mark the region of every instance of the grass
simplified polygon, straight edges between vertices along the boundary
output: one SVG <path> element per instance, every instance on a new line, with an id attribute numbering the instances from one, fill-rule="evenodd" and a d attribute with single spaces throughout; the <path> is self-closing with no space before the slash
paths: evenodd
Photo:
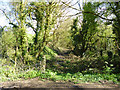
<path id="1" fill-rule="evenodd" d="M 98 82 L 102 80 L 112 81 L 112 82 L 116 83 L 120 83 L 119 78 L 120 80 L 120 74 L 93 74 L 95 73 L 91 74 L 84 74 L 80 72 L 74 73 L 75 74 L 67 73 L 60 73 L 54 72 L 48 69 L 47 68 L 46 72 L 42 73 L 38 70 L 36 69 L 37 70 L 33 69 L 30 69 L 22 71 L 15 71 L 15 69 L 11 66 L 2 66 L 4 67 L 0 67 L 0 80 L 1 80 L 0 82 L 9 81 L 20 80 L 25 79 L 29 79 L 37 77 L 41 78 L 39 79 L 41 80 L 45 79 L 49 80 L 58 81 L 56 80 L 67 81 L 77 83 L 93 82 Z"/>
<path id="2" fill-rule="evenodd" d="M 0 59 L 0 82 L 9 81 L 21 80 L 25 79 L 29 79 L 39 77 L 41 81 L 42 80 L 44 80 L 48 79 L 46 80 L 59 81 L 57 80 L 63 81 L 67 81 L 77 83 L 83 83 L 90 82 L 94 83 L 95 82 L 99 83 L 100 81 L 104 81 L 106 80 L 111 82 L 111 81 L 115 83 L 120 83 L 120 74 L 113 74 L 109 72 L 111 72 L 109 67 L 105 69 L 107 70 L 103 70 L 106 72 L 102 73 L 96 73 L 100 71 L 98 71 L 95 69 L 91 69 L 87 71 L 88 70 L 81 72 L 76 72 L 70 73 L 70 71 L 72 68 L 74 71 L 78 69 L 74 67 L 79 67 L 79 69 L 86 66 L 89 63 L 88 60 L 84 60 L 77 62 L 73 62 L 73 63 L 69 60 L 67 60 L 59 65 L 60 69 L 65 71 L 65 67 L 68 67 L 67 71 L 69 71 L 69 72 L 60 72 L 55 68 L 59 66 L 58 65 L 54 66 L 53 63 L 57 61 L 56 60 L 54 57 L 55 60 L 54 61 L 52 57 L 58 55 L 50 50 L 52 49 L 50 49 L 46 47 L 45 51 L 46 50 L 48 50 L 44 53 L 46 53 L 46 59 L 49 60 L 49 63 L 46 64 L 50 67 L 52 67 L 52 68 L 46 69 L 47 70 L 43 73 L 40 72 L 37 68 L 33 67 L 27 68 L 28 69 L 23 69 L 23 65 L 22 68 L 18 68 L 18 67 L 15 69 L 14 65 L 10 64 L 11 63 L 6 60 Z M 54 71 L 51 69 L 53 68 L 55 69 Z M 52 65 L 50 66 L 48 64 Z M 96 72 L 94 71 L 96 70 Z M 47 52 L 48 51 L 50 52 Z M 83 65 L 84 64 L 86 65 Z"/>

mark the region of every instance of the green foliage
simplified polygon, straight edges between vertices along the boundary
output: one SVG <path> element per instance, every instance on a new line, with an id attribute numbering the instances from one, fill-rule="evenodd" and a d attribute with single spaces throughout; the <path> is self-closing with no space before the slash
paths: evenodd
<path id="1" fill-rule="evenodd" d="M 115 47 L 117 51 L 116 53 L 120 55 L 120 48 L 119 50 L 120 42 L 120 34 L 119 36 L 120 32 L 120 24 L 119 26 L 120 22 L 119 18 L 120 16 L 120 12 L 117 11 L 120 9 L 119 3 L 120 5 L 120 2 L 111 2 L 107 3 L 103 3 L 99 4 L 101 8 L 102 7 L 105 6 L 106 10 L 104 10 L 101 14 L 100 12 L 101 17 L 105 16 L 106 18 L 103 19 L 107 22 L 104 23 L 107 25 L 112 25 L 112 29 L 113 33 L 115 36 L 114 38 L 116 46 L 115 44 L 114 48 Z M 109 20 L 105 19 L 109 17 L 111 17 L 111 19 L 109 19 L 107 19 Z"/>
<path id="2" fill-rule="evenodd" d="M 55 51 L 54 51 L 48 47 L 46 46 L 44 49 L 44 55 L 47 55 L 45 54 L 52 56 L 57 56 L 57 52 L 56 54 Z"/>
<path id="3" fill-rule="evenodd" d="M 87 82 L 94 82 L 105 81 L 105 80 L 109 81 L 113 81 L 115 83 L 119 83 L 120 79 L 119 81 L 119 74 L 113 74 L 107 73 L 103 74 L 97 73 L 88 73 L 82 72 L 84 73 L 79 72 L 75 73 L 63 73 L 53 72 L 53 71 L 48 69 L 43 73 L 40 71 L 34 68 L 29 68 L 25 70 L 22 69 L 22 70 L 13 66 L 10 66 L 6 65 L 5 67 L 5 62 L 6 64 L 7 60 L 4 60 L 0 59 L 1 64 L 0 65 L 1 66 L 3 67 L 0 67 L 0 76 L 2 79 L 0 80 L 5 81 L 11 81 L 15 80 L 26 79 L 38 77 L 43 80 L 44 79 L 56 81 L 58 80 L 62 80 L 76 83 Z"/>
<path id="4" fill-rule="evenodd" d="M 13 31 L 12 33 L 10 28 L 8 28 L 8 31 L 3 31 L 2 34 L 0 41 L 1 42 L 0 47 L 0 53 L 2 56 L 4 58 L 9 56 L 11 59 L 13 54 L 14 56 L 14 44 L 15 46 L 14 42 L 15 44 L 15 39 L 13 33 Z"/>
<path id="5" fill-rule="evenodd" d="M 120 52 L 119 48 L 120 44 L 120 31 L 119 8 L 120 8 L 117 2 L 112 2 L 108 4 L 103 2 L 103 6 L 108 11 L 102 12 L 96 15 L 101 7 L 95 3 L 84 3 L 83 6 L 82 17 L 79 17 L 78 17 L 72 21 L 69 17 L 66 21 L 62 23 L 58 22 L 58 19 L 61 19 L 60 9 L 62 6 L 55 2 L 47 2 L 49 3 L 41 2 L 32 2 L 28 4 L 21 2 L 13 6 L 13 11 L 15 16 L 11 16 L 15 19 L 15 22 L 10 21 L 9 24 L 13 27 L 0 27 L 0 57 L 2 54 L 3 59 L 0 59 L 0 80 L 4 81 L 8 81 L 22 79 L 26 79 L 38 77 L 43 80 L 47 79 L 55 81 L 62 80 L 76 83 L 85 82 L 98 82 L 102 80 L 112 81 L 116 83 L 120 82 L 120 77 L 118 73 L 120 72 L 120 56 L 119 58 Z M 111 12 L 111 15 L 115 15 L 113 19 L 97 23 L 98 16 L 103 14 L 105 18 L 109 16 Z M 67 48 L 74 50 L 74 54 L 78 55 L 73 56 L 63 51 Z M 27 27 L 29 27 L 33 30 L 35 34 L 31 35 L 26 33 Z M 62 53 L 70 57 L 62 56 L 66 59 L 57 58 L 55 56 Z M 58 54 L 52 49 L 50 47 L 52 44 L 52 48 L 57 47 L 61 47 Z M 44 69 L 47 68 L 47 70 L 43 72 L 41 68 L 43 66 L 45 66 Z M 57 24 L 62 24 L 58 28 Z M 79 22 L 81 18 L 82 18 L 82 23 Z M 112 74 L 116 72 L 118 74 Z M 73 24 L 71 27 L 71 22 Z M 77 56 L 82 56 L 79 58 Z M 49 42 L 49 47 L 48 45 Z M 65 50 L 68 51 L 70 50 Z"/>
<path id="6" fill-rule="evenodd" d="M 60 25 L 53 33 L 53 37 L 51 38 L 52 42 L 50 43 L 54 46 L 51 46 L 54 48 L 59 47 L 66 48 L 70 48 L 71 49 L 73 47 L 70 34 L 71 34 L 70 31 L 71 26 L 73 21 L 69 18 L 67 19 L 65 19 L 64 22 L 60 22 L 59 21 Z"/>
<path id="7" fill-rule="evenodd" d="M 26 71 L 14 72 L 14 68 L 12 67 L 5 66 L 2 68 L 0 68 L 0 76 L 2 79 L 0 80 L 4 81 L 8 81 L 8 80 L 10 81 L 15 80 L 26 79 L 38 77 L 42 80 L 44 79 L 56 81 L 58 80 L 62 80 L 76 83 L 87 82 L 98 82 L 104 80 L 102 81 L 106 80 L 109 81 L 113 81 L 114 83 L 118 83 L 119 81 L 119 74 L 110 74 L 112 75 L 108 74 L 83 74 L 79 72 L 73 74 L 69 73 L 64 74 L 55 72 L 52 71 L 47 69 L 45 73 L 41 73 L 41 72 L 35 69 L 29 69 Z"/>
<path id="8" fill-rule="evenodd" d="M 84 57 L 83 56 L 83 55 L 87 50 L 88 49 L 92 50 L 91 49 L 91 47 L 95 41 L 93 40 L 94 36 L 95 35 L 97 31 L 96 26 L 97 28 L 97 23 L 96 18 L 97 18 L 96 16 L 89 13 L 83 13 L 83 18 L 81 28 L 78 28 L 78 20 L 79 22 L 78 18 L 74 19 L 74 20 L 71 30 L 71 34 L 73 35 L 71 35 L 74 47 L 74 53 L 78 56 Z M 87 11 L 95 13 L 96 8 L 93 3 L 88 2 L 87 4 L 86 2 L 83 8 L 84 12 L 89 12 Z"/>
<path id="9" fill-rule="evenodd" d="M 21 1 L 17 3 L 10 3 L 11 9 L 10 13 L 13 13 L 11 17 L 13 17 L 14 21 L 14 23 L 10 18 L 9 20 L 10 22 L 8 23 L 12 26 L 11 27 L 9 32 L 7 27 L 7 31 L 3 32 L 1 31 L 2 29 L 1 27 L 0 34 L 1 36 L 1 32 L 2 32 L 2 36 L 0 39 L 0 41 L 2 44 L 0 48 L 1 53 L 3 57 L 4 58 L 8 57 L 10 59 L 13 61 L 14 61 L 15 66 L 18 64 L 25 64 L 29 66 L 32 64 L 34 64 L 40 62 L 42 59 L 43 61 L 43 54 L 48 55 L 48 58 L 56 55 L 51 49 L 47 48 L 48 41 L 49 42 L 50 42 L 52 35 L 50 35 L 50 33 L 55 27 L 55 25 L 57 21 L 57 16 L 60 16 L 59 9 L 60 9 L 60 5 L 58 3 L 54 2 L 50 2 L 48 3 L 44 2 L 40 2 L 36 3 L 36 2 L 27 3 L 23 1 Z M 33 31 L 35 34 L 30 36 L 30 33 L 28 36 L 27 32 L 27 28 L 30 27 Z M 36 20 L 36 24 L 31 22 L 35 22 Z"/>
<path id="10" fill-rule="evenodd" d="M 0 59 L 0 78 L 1 78 L 0 82 L 3 81 L 1 82 L 6 81 L 19 80 L 19 79 L 17 74 L 19 73 L 15 72 L 15 68 L 12 64 L 11 67 L 9 64 L 11 63 L 7 60 L 5 59 Z"/>
<path id="11" fill-rule="evenodd" d="M 34 18 L 28 17 L 30 18 L 30 22 L 27 23 L 28 26 L 32 28 L 35 34 L 34 37 L 33 50 L 32 54 L 34 55 L 37 60 L 39 59 L 41 54 L 43 51 L 45 47 L 48 43 L 50 41 L 50 37 L 53 35 L 50 35 L 50 33 L 52 30 L 52 28 L 54 28 L 57 18 L 59 10 L 59 4 L 52 2 L 51 3 L 41 2 L 35 3 L 37 2 L 32 2 L 34 3 L 30 3 L 30 15 L 33 15 L 31 16 L 36 18 Z M 34 19 L 36 22 L 36 27 L 34 27 L 34 25 L 35 24 L 31 23 Z"/>

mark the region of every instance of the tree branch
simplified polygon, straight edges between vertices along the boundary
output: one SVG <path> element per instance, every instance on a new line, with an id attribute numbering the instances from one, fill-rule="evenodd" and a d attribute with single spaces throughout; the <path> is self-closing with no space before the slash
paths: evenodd
<path id="1" fill-rule="evenodd" d="M 83 11 L 79 9 L 73 7 L 69 5 L 64 2 L 61 2 L 70 8 L 74 9 L 75 10 L 79 11 L 80 12 L 74 15 L 78 15 L 82 13 L 87 13 L 92 14 L 101 18 L 102 19 L 110 21 L 114 21 L 116 19 L 108 19 L 104 17 L 103 17 L 98 14 L 91 12 L 87 11 Z M 73 16 L 72 14 L 71 16 Z"/>
<path id="2" fill-rule="evenodd" d="M 4 10 L 0 9 L 4 14 L 11 24 L 11 21 L 9 17 L 7 15 Z"/>
<path id="3" fill-rule="evenodd" d="M 116 39 L 116 37 L 108 37 L 96 35 L 101 38 L 109 38 Z"/>
<path id="4" fill-rule="evenodd" d="M 120 50 L 120 48 L 116 40 L 115 39 L 115 43 L 118 49 Z"/>

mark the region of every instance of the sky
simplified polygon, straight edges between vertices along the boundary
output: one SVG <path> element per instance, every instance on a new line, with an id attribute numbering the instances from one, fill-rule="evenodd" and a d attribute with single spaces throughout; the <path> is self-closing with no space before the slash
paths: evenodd
<path id="1" fill-rule="evenodd" d="M 0 9 L 0 12 L 0 26 L 4 26 L 7 25 L 8 26 L 9 25 L 9 21 L 7 20 L 5 16 L 2 12 Z M 0 0 L 0 8 L 1 9 L 4 10 L 2 9 L 6 10 L 10 10 L 8 3 L 10 0 Z M 69 10 L 70 12 L 69 13 L 70 15 L 75 13 L 77 12 L 73 10 Z M 74 4 L 75 4 L 77 0 L 71 0 L 73 5 Z M 77 5 L 75 6 L 73 6 L 77 8 L 79 6 Z M 16 1 L 20 1 L 18 0 L 13 0 Z M 37 0 L 33 0 L 31 1 L 35 1 Z M 29 0 L 29 1 L 30 1 L 31 0 Z"/>
<path id="2" fill-rule="evenodd" d="M 3 26 L 8 25 L 6 26 L 10 25 L 7 23 L 9 23 L 6 19 L 5 15 L 1 13 L 3 12 L 0 11 L 0 26 Z M 10 10 L 9 5 L 7 3 L 11 0 L 0 0 L 0 9 L 3 9 Z M 82 2 L 83 1 L 83 2 L 86 1 L 103 1 L 103 0 L 63 0 L 66 1 L 72 1 L 72 5 L 76 3 L 78 1 Z M 70 9 L 69 12 L 70 10 L 69 14 L 72 15 L 78 13 L 74 10 Z M 104 0 L 105 1 L 120 1 L 120 0 Z M 79 8 L 78 4 L 77 4 L 73 6 L 76 8 Z M 39 1 L 37 0 L 27 0 L 30 1 Z M 21 1 L 19 0 L 13 0 L 13 1 L 17 2 L 15 1 Z M 23 0 L 23 1 L 24 1 L 25 0 Z"/>
<path id="3" fill-rule="evenodd" d="M 0 11 L 0 26 L 3 26 L 1 27 L 5 26 L 9 26 L 9 22 L 5 15 L 3 14 L 1 10 Z M 0 0 L 0 9 L 4 10 L 2 9 L 6 10 L 10 10 L 10 8 L 8 4 L 8 1 L 10 0 Z M 32 30 L 29 28 L 27 28 L 27 33 L 32 34 L 34 33 L 33 30 Z M 73 10 L 68 10 L 70 11 L 69 14 L 71 15 L 77 12 Z M 77 0 L 72 0 L 72 4 L 75 4 Z M 79 6 L 77 5 L 78 6 L 73 6 L 75 7 Z M 15 0 L 15 1 L 16 1 L 17 0 Z"/>
<path id="4" fill-rule="evenodd" d="M 78 1 L 88 2 L 109 2 L 107 1 L 112 2 L 116 2 L 120 1 L 120 0 L 80 0 Z M 18 2 L 22 0 L 0 0 L 0 3 L 2 1 L 3 2 L 7 2 L 11 1 Z M 37 2 L 38 1 L 45 1 L 43 0 L 28 0 L 29 2 L 33 1 Z M 58 1 L 56 0 L 50 0 L 53 1 Z M 77 1 L 78 0 L 71 0 L 73 1 Z M 63 1 L 67 1 L 69 0 L 65 0 Z M 24 1 L 25 0 L 23 0 L 23 1 Z"/>
<path id="5" fill-rule="evenodd" d="M 9 25 L 6 23 L 8 23 L 5 16 L 1 10 L 0 11 L 0 26 Z M 2 9 L 2 10 L 7 8 L 9 11 L 9 7 L 7 3 L 0 2 L 0 9 Z"/>

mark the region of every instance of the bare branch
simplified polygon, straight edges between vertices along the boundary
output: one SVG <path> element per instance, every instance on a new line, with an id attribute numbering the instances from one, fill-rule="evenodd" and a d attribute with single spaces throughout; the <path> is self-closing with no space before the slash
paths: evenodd
<path id="1" fill-rule="evenodd" d="M 88 12 L 82 11 L 83 13 L 87 13 L 92 14 L 101 18 L 102 19 L 110 21 L 114 21 L 116 19 L 108 19 L 104 17 L 103 17 L 98 14 L 92 12 Z"/>
<path id="2" fill-rule="evenodd" d="M 79 9 L 73 7 L 69 5 L 64 2 L 61 2 L 70 8 L 74 9 L 75 10 L 79 11 L 80 12 L 74 15 L 77 15 L 83 13 L 87 13 L 92 14 L 101 18 L 102 19 L 110 21 L 114 21 L 116 19 L 110 19 L 103 17 L 98 14 L 92 12 L 86 11 L 88 12 L 84 11 L 83 11 Z"/>
<path id="3" fill-rule="evenodd" d="M 71 8 L 75 10 L 80 11 L 80 10 L 69 5 L 64 2 L 62 2 L 62 3 Z"/>
<path id="4" fill-rule="evenodd" d="M 11 21 L 9 17 L 7 15 L 4 10 L 0 9 L 4 14 L 11 24 Z"/>
<path id="5" fill-rule="evenodd" d="M 20 23 L 17 17 L 17 7 L 15 10 L 15 17 L 18 23 L 19 26 L 20 24 Z"/>

